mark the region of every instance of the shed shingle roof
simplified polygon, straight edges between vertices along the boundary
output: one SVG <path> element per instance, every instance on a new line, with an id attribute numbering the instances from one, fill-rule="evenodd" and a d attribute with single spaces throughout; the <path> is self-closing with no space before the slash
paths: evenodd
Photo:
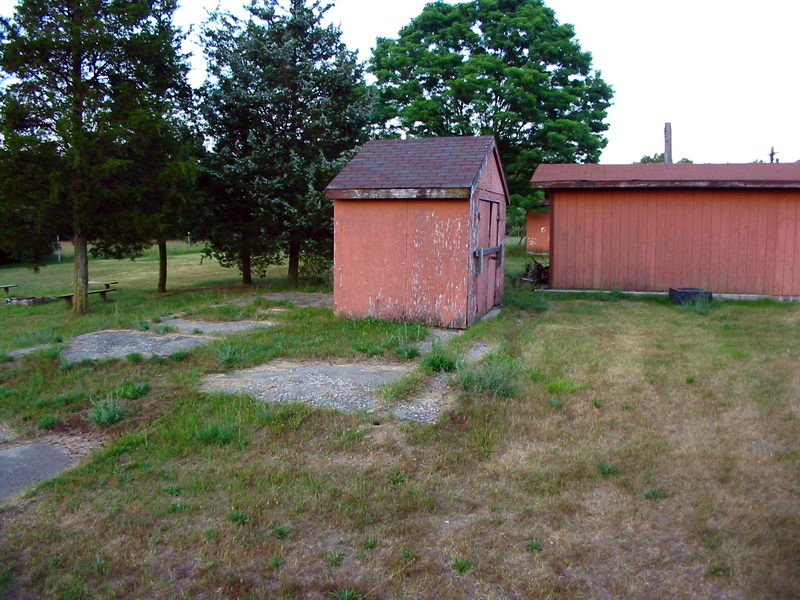
<path id="1" fill-rule="evenodd" d="M 575 164 L 543 164 L 538 167 L 531 181 L 532 185 L 547 189 L 580 188 L 622 188 L 651 187 L 702 188 L 793 188 L 800 189 L 800 163 L 749 163 L 745 164 L 641 164 L 619 165 Z"/>
<path id="2" fill-rule="evenodd" d="M 474 137 L 449 137 L 379 140 L 370 140 L 361 150 L 327 186 L 327 190 L 373 189 L 469 188 L 478 180 L 484 160 L 495 144 L 492 136 Z"/>

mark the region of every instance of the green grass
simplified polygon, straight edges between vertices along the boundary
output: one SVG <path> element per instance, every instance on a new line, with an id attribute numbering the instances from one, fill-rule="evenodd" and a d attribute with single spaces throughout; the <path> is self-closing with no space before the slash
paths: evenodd
<path id="1" fill-rule="evenodd" d="M 675 597 L 676 581 L 700 597 L 792 597 L 800 583 L 796 567 L 800 519 L 791 507 L 800 494 L 800 415 L 797 410 L 800 306 L 771 303 L 716 302 L 707 315 L 656 301 L 630 300 L 623 293 L 616 299 L 547 296 L 547 309 L 524 302 L 507 303 L 501 317 L 477 325 L 437 353 L 451 357 L 458 367 L 446 391 L 455 398 L 435 424 L 419 424 L 290 404 L 260 402 L 246 396 L 200 393 L 202 376 L 276 359 L 363 362 L 377 348 L 375 362 L 395 363 L 405 346 L 416 346 L 426 329 L 368 319 L 340 320 L 329 309 L 293 308 L 269 316 L 275 327 L 228 336 L 174 359 L 62 364 L 55 352 L 40 352 L 0 366 L 0 421 L 30 439 L 45 433 L 40 424 L 57 423 L 47 436 L 102 436 L 104 442 L 76 468 L 38 486 L 27 499 L 1 507 L 0 596 L 43 598 L 217 596 L 235 598 L 467 598 L 471 597 L 580 598 L 589 590 L 611 597 Z M 4 351 L 34 340 L 65 344 L 77 333 L 144 322 L 181 310 L 207 318 L 247 318 L 269 305 L 254 295 L 281 287 L 268 278 L 252 291 L 237 286 L 236 276 L 187 254 L 176 256 L 176 294 L 162 297 L 151 292 L 155 264 L 93 261 L 93 269 L 122 280 L 116 302 L 91 302 L 96 313 L 75 319 L 61 306 L 8 307 L 0 342 Z M 106 428 L 91 422 L 92 403 L 112 398 L 125 402 L 129 414 Z M 458 366 L 457 355 L 478 339 L 503 349 L 471 366 Z M 431 377 L 417 371 L 394 390 L 397 400 L 417 392 Z M 213 305 L 252 293 L 253 300 L 223 312 Z M 509 271 L 524 258 L 509 252 Z M 143 279 L 125 280 L 127 270 Z"/>
<path id="2" fill-rule="evenodd" d="M 447 373 L 456 371 L 458 364 L 458 358 L 456 354 L 438 344 L 435 344 L 429 354 L 424 357 L 420 364 L 420 370 L 424 373 L 430 375 L 441 372 Z"/>

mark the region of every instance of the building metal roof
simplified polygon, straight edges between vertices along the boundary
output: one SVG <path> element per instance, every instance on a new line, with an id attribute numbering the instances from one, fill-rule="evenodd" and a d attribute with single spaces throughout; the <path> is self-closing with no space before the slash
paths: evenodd
<path id="1" fill-rule="evenodd" d="M 546 189 L 605 188 L 713 188 L 800 189 L 800 163 L 697 164 L 639 164 L 617 165 L 579 164 L 543 164 L 538 167 L 531 180 L 533 186 Z"/>
<path id="2" fill-rule="evenodd" d="M 487 163 L 487 156 L 498 153 L 493 136 L 474 137 L 441 137 L 402 139 L 382 139 L 368 141 L 358 153 L 330 183 L 326 189 L 328 196 L 334 198 L 410 197 L 415 198 L 465 198 L 470 196 L 472 189 L 477 183 Z"/>

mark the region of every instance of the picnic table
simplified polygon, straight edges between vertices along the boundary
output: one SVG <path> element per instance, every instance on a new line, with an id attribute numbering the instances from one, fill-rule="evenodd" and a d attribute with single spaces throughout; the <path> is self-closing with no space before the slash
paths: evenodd
<path id="1" fill-rule="evenodd" d="M 6 294 L 8 294 L 10 289 L 16 287 L 18 287 L 18 284 L 0 284 L 0 288 L 3 288 Z"/>

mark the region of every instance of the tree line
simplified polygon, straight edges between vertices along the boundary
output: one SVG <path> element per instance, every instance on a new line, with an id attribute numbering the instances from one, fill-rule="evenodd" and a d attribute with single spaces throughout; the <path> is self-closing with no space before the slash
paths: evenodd
<path id="1" fill-rule="evenodd" d="M 240 270 L 244 284 L 276 264 L 288 264 L 288 281 L 296 283 L 301 274 L 325 271 L 332 257 L 332 208 L 323 188 L 370 136 L 496 135 L 518 217 L 539 201 L 527 184 L 531 173 L 541 162 L 596 162 L 604 145 L 605 117 L 612 93 L 576 40 L 572 26 L 560 23 L 541 0 L 473 0 L 456 5 L 433 1 L 393 39 L 379 38 L 371 60 L 365 66 L 342 42 L 340 29 L 323 21 L 329 6 L 320 0 L 252 0 L 243 19 L 217 9 L 203 25 L 199 34 L 208 66 L 205 84 L 195 91 L 188 85 L 189 56 L 180 50 L 187 35 L 172 22 L 177 0 L 18 0 L 13 17 L 0 20 L 0 68 L 5 76 L 0 91 L 0 249 L 34 269 L 51 256 L 57 235 L 70 236 L 75 246 L 73 311 L 87 312 L 88 255 L 134 258 L 155 242 L 160 250 L 158 291 L 167 290 L 166 240 L 188 231 L 206 241 L 205 254 Z"/>

